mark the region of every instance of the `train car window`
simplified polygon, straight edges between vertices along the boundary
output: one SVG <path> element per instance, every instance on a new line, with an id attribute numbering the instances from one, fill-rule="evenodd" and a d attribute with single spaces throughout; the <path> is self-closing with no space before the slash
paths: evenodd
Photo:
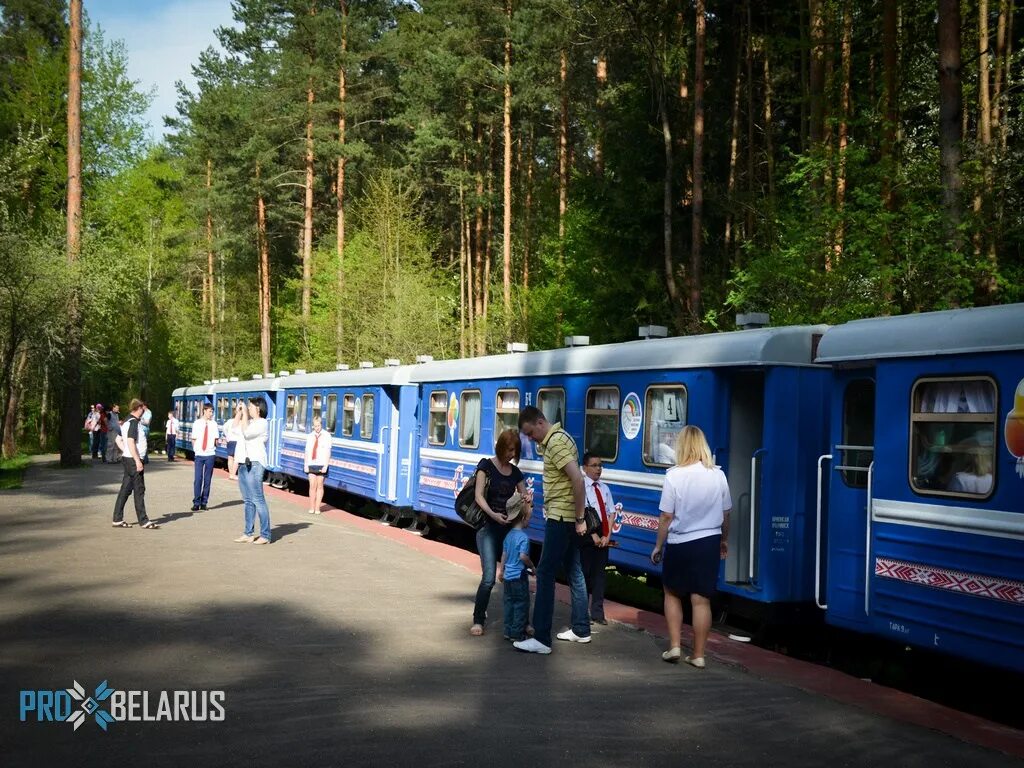
<path id="1" fill-rule="evenodd" d="M 843 429 L 842 446 L 836 446 L 842 452 L 838 468 L 847 487 L 867 488 L 868 469 L 873 459 L 875 399 L 875 382 L 869 379 L 861 379 L 850 382 L 844 394 Z"/>
<path id="2" fill-rule="evenodd" d="M 227 420 L 229 412 L 229 403 L 228 398 L 221 397 L 218 401 L 218 420 L 222 422 Z"/>
<path id="3" fill-rule="evenodd" d="M 312 401 L 312 419 L 322 415 L 322 395 L 314 395 Z"/>
<path id="4" fill-rule="evenodd" d="M 913 490 L 923 494 L 978 499 L 990 496 L 995 486 L 995 462 L 997 399 L 997 389 L 993 380 L 979 377 L 950 379 L 923 379 L 916 382 L 912 392 L 910 468 L 910 480 Z"/>
<path id="5" fill-rule="evenodd" d="M 372 439 L 374 427 L 374 409 L 375 399 L 373 394 L 364 394 L 362 397 L 362 420 L 360 430 L 360 434 L 362 438 Z"/>
<path id="6" fill-rule="evenodd" d="M 288 395 L 286 406 L 286 418 L 285 429 L 289 430 L 293 430 L 295 427 L 296 403 L 296 399 L 295 395 Z"/>
<path id="7" fill-rule="evenodd" d="M 585 452 L 592 453 L 608 461 L 614 461 L 617 457 L 620 412 L 618 387 L 593 387 L 587 390 L 584 437 Z"/>
<path id="8" fill-rule="evenodd" d="M 329 433 L 333 434 L 336 426 L 337 408 L 337 395 L 330 395 L 327 399 L 327 408 L 324 427 Z"/>
<path id="9" fill-rule="evenodd" d="M 445 443 L 448 400 L 448 393 L 444 391 L 436 391 L 431 393 L 429 411 L 428 444 L 441 445 Z"/>
<path id="10" fill-rule="evenodd" d="M 559 388 L 546 388 L 538 391 L 537 406 L 544 415 L 546 420 L 551 423 L 561 423 L 564 427 L 565 419 L 565 393 L 563 389 Z"/>
<path id="11" fill-rule="evenodd" d="M 683 385 L 657 385 L 648 388 L 646 395 L 643 448 L 643 460 L 645 464 L 653 466 L 670 466 L 675 464 L 675 447 L 677 435 L 686 424 L 687 406 L 687 391 Z"/>
<path id="12" fill-rule="evenodd" d="M 520 407 L 520 392 L 516 389 L 499 389 L 496 396 L 495 437 L 509 429 L 518 430 L 518 419 Z"/>
<path id="13" fill-rule="evenodd" d="M 178 420 L 184 420 L 183 415 L 183 405 L 180 400 L 175 402 L 175 415 Z"/>
<path id="14" fill-rule="evenodd" d="M 481 417 L 481 393 L 477 390 L 467 391 L 462 392 L 460 399 L 459 438 L 459 446 L 465 448 L 476 448 L 479 444 Z"/>
<path id="15" fill-rule="evenodd" d="M 343 401 L 343 414 L 342 435 L 350 438 L 353 434 L 355 418 L 355 397 L 350 394 L 345 394 Z"/>
<path id="16" fill-rule="evenodd" d="M 296 411 L 296 431 L 307 431 L 307 395 L 303 394 L 298 396 Z"/>

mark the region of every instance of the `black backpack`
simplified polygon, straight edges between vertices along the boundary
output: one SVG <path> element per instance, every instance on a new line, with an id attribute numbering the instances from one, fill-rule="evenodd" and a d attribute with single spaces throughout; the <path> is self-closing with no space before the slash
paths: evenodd
<path id="1" fill-rule="evenodd" d="M 475 497 L 477 471 L 475 470 L 458 494 L 455 500 L 455 511 L 463 521 L 475 529 L 480 529 L 484 524 L 487 518 L 486 513 L 476 504 Z M 485 478 L 483 492 L 486 496 L 489 481 L 485 472 Z"/>

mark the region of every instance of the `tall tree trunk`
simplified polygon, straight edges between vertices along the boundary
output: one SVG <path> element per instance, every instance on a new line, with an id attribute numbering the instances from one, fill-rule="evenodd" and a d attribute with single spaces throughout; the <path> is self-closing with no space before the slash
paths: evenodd
<path id="1" fill-rule="evenodd" d="M 82 0 L 69 0 L 69 53 L 67 121 L 68 127 L 67 156 L 68 176 L 66 257 L 72 269 L 79 258 L 81 249 L 81 216 L 82 198 L 81 175 L 81 98 Z M 77 466 L 81 464 L 81 348 L 82 344 L 81 315 L 81 287 L 76 284 L 69 299 L 66 325 L 61 416 L 61 467 Z"/>
<path id="2" fill-rule="evenodd" d="M 961 18 L 959 0 L 939 0 L 938 7 L 939 122 L 941 170 L 943 193 L 943 204 L 946 214 L 946 232 L 949 249 L 960 252 L 961 244 L 958 229 L 961 218 L 959 195 L 961 188 L 960 164 L 961 158 L 961 126 L 962 104 L 961 69 Z"/>
<path id="3" fill-rule="evenodd" d="M 838 223 L 834 238 L 833 252 L 835 264 L 842 257 L 844 243 L 844 227 L 843 220 L 846 190 L 846 171 L 848 136 L 848 121 L 850 117 L 851 103 L 852 34 L 852 3 L 848 0 L 844 0 L 842 10 L 843 18 L 841 52 L 842 60 L 842 81 L 840 87 L 840 111 L 838 131 L 838 160 L 836 180 L 836 208 Z"/>
<path id="4" fill-rule="evenodd" d="M 773 107 L 773 92 L 770 59 L 770 36 L 766 18 L 763 40 L 763 71 L 764 103 L 763 107 L 766 178 L 770 203 L 774 208 L 774 195 L 775 191 L 774 180 Z"/>
<path id="5" fill-rule="evenodd" d="M 467 346 L 469 350 L 475 350 L 476 286 L 476 276 L 477 272 L 475 260 L 477 250 L 474 244 L 472 226 L 470 215 L 469 206 L 465 205 L 462 210 L 462 234 L 466 248 L 466 291 L 467 325 L 468 331 Z M 467 154 L 464 149 L 462 159 L 463 178 L 469 176 L 469 166 Z M 463 198 L 463 186 L 460 180 L 460 202 Z"/>
<path id="6" fill-rule="evenodd" d="M 693 153 L 693 185 L 692 230 L 689 284 L 689 306 L 692 328 L 699 328 L 702 312 L 702 272 L 703 262 L 701 249 L 703 232 L 703 150 L 704 128 L 704 66 L 706 29 L 705 0 L 696 0 L 694 94 Z"/>
<path id="7" fill-rule="evenodd" d="M 751 0 L 746 0 L 745 6 L 746 16 L 746 31 L 745 66 L 747 78 L 747 166 L 746 170 L 748 198 L 746 207 L 746 217 L 744 237 L 748 240 L 752 238 L 754 227 L 754 202 L 756 198 L 755 145 L 755 124 L 753 62 L 753 50 L 754 42 L 752 18 Z"/>
<path id="8" fill-rule="evenodd" d="M 478 118 L 476 140 L 477 146 L 476 169 L 476 191 L 474 252 L 475 256 L 474 281 L 475 304 L 474 311 L 476 319 L 483 319 L 483 295 L 485 288 L 483 281 L 483 268 L 485 245 L 485 223 L 484 202 L 485 190 L 483 140 L 483 126 Z M 476 345 L 479 349 L 479 338 Z"/>
<path id="9" fill-rule="evenodd" d="M 898 29 L 897 24 L 900 0 L 883 0 L 883 25 L 882 38 L 885 93 L 885 120 L 882 137 L 881 150 L 883 165 L 889 166 L 884 176 L 883 191 L 886 208 L 891 211 L 895 209 L 895 197 L 891 180 L 895 171 L 895 153 L 898 116 L 898 100 L 897 87 L 898 65 L 897 53 L 898 39 Z"/>
<path id="10" fill-rule="evenodd" d="M 12 458 L 17 452 L 17 418 L 21 397 L 24 391 L 24 373 L 27 365 L 28 355 L 27 347 L 23 346 L 18 354 L 17 362 L 14 368 L 10 383 L 7 406 L 4 418 L 2 449 L 3 458 Z"/>
<path id="11" fill-rule="evenodd" d="M 727 180 L 727 206 L 724 235 L 723 248 L 727 263 L 732 250 L 733 232 L 733 212 L 735 204 L 735 198 L 738 156 L 739 124 L 741 92 L 741 58 L 737 55 L 736 62 L 731 112 L 731 127 L 729 161 Z M 742 33 L 737 33 L 735 38 L 737 42 L 737 53 L 742 43 Z"/>
<path id="12" fill-rule="evenodd" d="M 809 103 L 808 96 L 810 92 L 809 80 L 810 60 L 810 46 L 808 32 L 809 25 L 807 21 L 808 6 L 803 2 L 799 2 L 798 22 L 800 37 L 800 80 L 801 90 L 800 109 L 800 126 L 799 131 L 801 152 L 806 151 L 809 144 L 808 130 L 809 126 Z M 750 0 L 747 0 L 748 10 Z"/>
<path id="13" fill-rule="evenodd" d="M 531 124 L 527 156 L 527 169 L 526 192 L 524 204 L 523 273 L 522 279 L 523 291 L 529 290 L 530 259 L 531 247 L 532 209 L 535 160 L 534 128 Z"/>
<path id="14" fill-rule="evenodd" d="M 344 315 L 342 307 L 345 285 L 344 262 L 345 236 L 345 172 L 347 160 L 345 155 L 347 95 L 346 90 L 346 68 L 348 13 L 348 0 L 340 0 L 341 22 L 341 34 L 339 76 L 339 103 L 338 134 L 339 154 L 337 162 L 336 188 L 337 202 L 337 237 L 336 248 L 338 264 L 337 269 L 336 332 L 336 361 L 341 363 L 344 353 Z"/>
<path id="15" fill-rule="evenodd" d="M 214 266 L 215 262 L 213 243 L 213 232 L 212 215 L 209 198 L 212 193 L 212 159 L 208 158 L 207 163 L 207 193 L 208 197 L 207 206 L 206 231 L 207 243 L 207 271 L 204 281 L 204 301 L 208 302 L 207 315 L 209 326 L 210 371 L 211 379 L 215 378 L 217 373 L 216 358 L 216 327 L 215 274 Z"/>
<path id="16" fill-rule="evenodd" d="M 988 0 L 978 0 L 978 106 L 977 137 L 981 158 L 983 183 L 976 186 L 973 203 L 975 222 L 974 247 L 976 257 L 980 258 L 987 244 L 994 244 L 990 211 L 986 211 L 985 192 L 992 188 L 992 132 L 990 78 L 990 59 L 989 55 L 990 39 L 988 21 Z M 990 254 L 989 270 L 982 280 L 981 290 L 990 297 L 996 290 L 996 273 L 995 252 L 994 247 Z"/>
<path id="17" fill-rule="evenodd" d="M 512 228 L 512 140 L 511 117 L 511 66 L 512 44 L 511 38 L 512 10 L 512 0 L 505 0 L 505 7 L 507 28 L 504 49 L 504 92 L 503 115 L 503 240 L 503 304 L 505 320 L 506 336 L 509 328 L 511 310 Z"/>
<path id="18" fill-rule="evenodd" d="M 564 267 L 565 216 L 567 209 L 568 157 L 568 60 L 567 51 L 563 48 L 560 52 L 560 109 L 559 132 L 559 170 L 558 174 L 559 212 L 558 224 L 559 242 L 559 267 L 561 271 Z"/>
<path id="19" fill-rule="evenodd" d="M 603 147 L 605 128 L 605 92 L 607 85 L 607 53 L 602 49 L 598 54 L 596 62 L 597 97 L 596 101 L 597 123 L 597 131 L 594 148 L 596 173 L 599 178 L 604 176 L 604 156 Z"/>
<path id="20" fill-rule="evenodd" d="M 48 442 L 48 427 L 50 388 L 50 360 L 48 353 L 44 360 L 43 383 L 42 381 L 38 440 L 40 451 L 46 451 Z"/>
<path id="21" fill-rule="evenodd" d="M 810 35 L 811 45 L 809 76 L 809 125 L 808 132 L 811 149 L 819 148 L 823 140 L 824 124 L 825 56 L 825 21 L 823 4 L 826 0 L 809 0 Z"/>
<path id="22" fill-rule="evenodd" d="M 269 248 L 267 232 L 266 208 L 262 191 L 257 194 L 257 233 L 259 257 L 260 336 L 262 371 L 265 376 L 270 374 L 271 369 L 270 286 Z M 257 165 L 256 172 L 257 185 L 259 183 L 260 169 Z"/>
<path id="23" fill-rule="evenodd" d="M 303 324 L 308 327 L 311 314 L 311 278 L 312 256 L 313 222 L 314 147 L 313 138 L 313 108 L 315 96 L 311 76 L 307 85 L 307 114 L 305 138 L 305 157 L 304 212 L 302 236 L 302 285 L 301 308 Z"/>
<path id="24" fill-rule="evenodd" d="M 485 226 L 484 270 L 482 304 L 483 308 L 484 328 L 488 328 L 487 320 L 489 309 L 489 301 L 491 282 L 491 273 L 493 246 L 493 180 L 494 176 L 493 167 L 493 130 L 488 129 L 488 145 L 486 179 L 486 194 L 487 200 Z M 486 354 L 487 333 L 481 335 L 479 342 L 479 354 Z"/>

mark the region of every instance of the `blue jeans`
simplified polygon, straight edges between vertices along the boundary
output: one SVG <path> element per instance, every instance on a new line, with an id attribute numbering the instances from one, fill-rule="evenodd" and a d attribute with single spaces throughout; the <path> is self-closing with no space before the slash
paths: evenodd
<path id="1" fill-rule="evenodd" d="M 504 605 L 504 636 L 513 640 L 526 640 L 526 627 L 530 604 L 529 595 L 529 582 L 525 571 L 520 578 L 504 582 Z"/>
<path id="2" fill-rule="evenodd" d="M 574 523 L 548 519 L 545 522 L 545 532 L 541 557 L 537 567 L 537 586 L 533 616 L 534 637 L 546 646 L 551 647 L 551 632 L 554 606 L 555 578 L 559 565 L 563 566 L 571 593 L 571 627 L 576 636 L 587 637 L 591 634 L 588 612 L 586 585 L 581 566 L 578 539 Z"/>
<path id="3" fill-rule="evenodd" d="M 215 459 L 215 456 L 200 456 L 196 455 L 194 462 L 194 491 L 193 506 L 207 506 L 209 498 Z"/>
<path id="4" fill-rule="evenodd" d="M 496 567 L 499 560 L 505 536 L 509 529 L 489 519 L 476 533 L 476 544 L 481 560 L 482 574 L 475 601 L 473 619 L 473 623 L 483 626 L 486 620 L 486 614 L 492 590 L 495 583 Z"/>
<path id="5" fill-rule="evenodd" d="M 258 463 L 252 463 L 250 468 L 246 468 L 245 463 L 239 466 L 238 475 L 244 501 L 245 529 L 244 534 L 250 536 L 254 535 L 255 521 L 258 514 L 260 525 L 259 535 L 270 541 L 270 521 L 269 510 L 264 496 L 263 485 L 264 467 Z"/>

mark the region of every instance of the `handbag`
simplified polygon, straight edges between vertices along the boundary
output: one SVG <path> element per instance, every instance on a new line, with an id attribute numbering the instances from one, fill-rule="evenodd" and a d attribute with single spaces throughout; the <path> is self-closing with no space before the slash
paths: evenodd
<path id="1" fill-rule="evenodd" d="M 586 536 L 601 532 L 602 526 L 600 515 L 596 509 L 590 505 L 586 505 L 584 512 L 584 521 L 586 525 Z"/>
<path id="2" fill-rule="evenodd" d="M 477 470 L 472 475 L 459 492 L 455 500 L 455 511 L 462 520 L 473 528 L 477 530 L 483 526 L 487 518 L 486 513 L 476 504 L 475 497 Z M 489 479 L 485 472 L 483 494 L 486 495 L 489 484 Z"/>

